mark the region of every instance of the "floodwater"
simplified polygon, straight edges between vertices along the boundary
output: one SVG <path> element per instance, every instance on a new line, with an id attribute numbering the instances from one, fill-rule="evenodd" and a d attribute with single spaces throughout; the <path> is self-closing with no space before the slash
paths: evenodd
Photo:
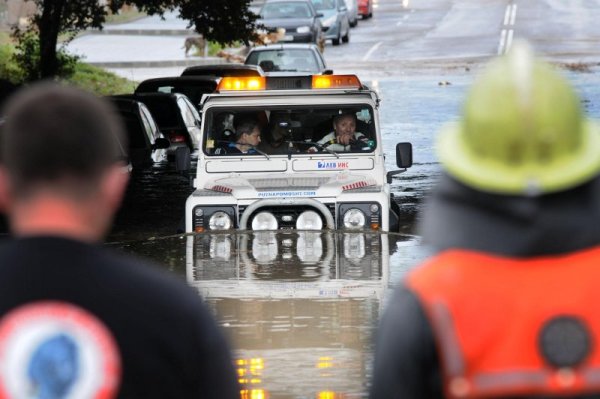
<path id="1" fill-rule="evenodd" d="M 471 74 L 464 72 L 440 77 L 413 77 L 408 80 L 371 82 L 382 98 L 380 117 L 388 171 L 395 169 L 394 145 L 401 141 L 413 142 L 414 166 L 394 181 L 392 189 L 401 208 L 401 232 L 387 234 L 327 232 L 247 233 L 228 233 L 191 235 L 177 234 L 183 216 L 185 199 L 191 191 L 188 178 L 163 165 L 135 175 L 124 205 L 115 222 L 107 244 L 156 260 L 194 287 L 210 306 L 231 343 L 243 391 L 242 398 L 365 398 L 370 378 L 373 349 L 372 335 L 390 292 L 406 272 L 427 256 L 427 249 L 421 245 L 414 228 L 419 209 L 440 174 L 440 168 L 433 151 L 435 137 L 441 126 L 458 118 L 462 99 L 473 78 Z M 600 115 L 599 98 L 599 73 L 573 73 L 568 75 L 583 96 L 583 103 L 588 115 L 596 118 Z"/>

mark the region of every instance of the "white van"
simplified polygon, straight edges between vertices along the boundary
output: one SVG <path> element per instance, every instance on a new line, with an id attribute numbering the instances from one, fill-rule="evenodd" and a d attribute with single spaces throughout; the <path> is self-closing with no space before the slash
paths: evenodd
<path id="1" fill-rule="evenodd" d="M 353 75 L 315 75 L 311 76 L 223 78 L 216 93 L 205 95 L 202 102 L 202 132 L 196 174 L 193 184 L 195 190 L 186 201 L 186 232 L 220 231 L 232 229 L 249 230 L 310 230 L 335 229 L 384 231 L 397 230 L 399 209 L 391 196 L 389 184 L 393 176 L 403 170 L 386 172 L 378 113 L 379 99 L 376 93 L 365 86 Z M 331 137 L 334 117 L 342 114 L 354 116 L 361 140 L 342 146 L 322 141 L 325 136 Z M 260 132 L 260 143 L 242 146 L 236 141 L 240 128 L 254 123 Z M 396 148 L 397 165 L 404 170 L 412 165 L 412 149 L 410 143 L 398 143 Z"/>

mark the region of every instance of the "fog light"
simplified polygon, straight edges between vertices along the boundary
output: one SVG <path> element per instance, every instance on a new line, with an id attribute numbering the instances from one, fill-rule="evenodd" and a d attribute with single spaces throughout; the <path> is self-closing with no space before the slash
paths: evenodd
<path id="1" fill-rule="evenodd" d="M 252 223 L 252 230 L 278 230 L 278 224 L 277 220 L 273 214 L 268 212 L 260 212 L 253 218 Z"/>
<path id="2" fill-rule="evenodd" d="M 204 213 L 202 208 L 195 208 L 194 211 L 195 216 L 199 217 L 203 216 Z"/>
<path id="3" fill-rule="evenodd" d="M 229 230 L 232 226 L 232 221 L 229 215 L 225 212 L 221 211 L 217 211 L 210 216 L 209 223 L 209 230 Z"/>
<path id="4" fill-rule="evenodd" d="M 376 204 L 371 204 L 370 207 L 370 211 L 373 213 L 375 213 L 379 211 L 379 206 Z"/>
<path id="5" fill-rule="evenodd" d="M 298 218 L 296 222 L 296 229 L 301 230 L 321 230 L 323 225 L 321 218 L 317 212 L 308 210 L 310 211 L 304 211 Z"/>
<path id="6" fill-rule="evenodd" d="M 359 209 L 355 208 L 352 208 L 345 212 L 343 219 L 343 223 L 345 228 L 350 229 L 361 229 L 365 227 L 366 218 L 363 212 Z"/>

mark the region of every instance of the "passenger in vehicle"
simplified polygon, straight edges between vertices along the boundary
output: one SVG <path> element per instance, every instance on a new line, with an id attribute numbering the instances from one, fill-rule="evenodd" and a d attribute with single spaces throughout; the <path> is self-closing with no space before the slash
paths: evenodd
<path id="1" fill-rule="evenodd" d="M 357 118 L 354 112 L 346 112 L 335 116 L 333 119 L 333 126 L 334 130 L 316 142 L 320 145 L 319 147 L 315 146 L 309 148 L 306 152 L 313 153 L 318 151 L 322 148 L 326 148 L 332 151 L 338 152 L 356 150 L 361 150 L 365 148 L 369 148 L 368 139 L 363 133 L 356 131 Z"/>
<path id="2" fill-rule="evenodd" d="M 256 147 L 261 143 L 261 131 L 260 126 L 256 120 L 243 120 L 237 127 L 235 134 L 235 141 L 230 143 L 222 143 L 216 148 L 214 153 L 215 155 L 234 154 L 257 154 Z"/>
<path id="3" fill-rule="evenodd" d="M 297 153 L 298 150 L 293 142 L 293 139 L 291 129 L 291 121 L 288 115 L 276 114 L 271 117 L 267 133 L 265 136 L 265 140 L 261 142 L 259 149 L 268 154 L 280 154 Z"/>

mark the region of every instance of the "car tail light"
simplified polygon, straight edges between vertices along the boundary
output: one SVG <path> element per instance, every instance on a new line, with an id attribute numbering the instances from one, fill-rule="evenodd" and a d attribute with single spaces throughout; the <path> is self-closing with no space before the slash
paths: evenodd
<path id="1" fill-rule="evenodd" d="M 169 134 L 169 138 L 172 143 L 178 143 L 185 142 L 186 140 L 185 136 L 176 132 L 170 132 Z"/>

